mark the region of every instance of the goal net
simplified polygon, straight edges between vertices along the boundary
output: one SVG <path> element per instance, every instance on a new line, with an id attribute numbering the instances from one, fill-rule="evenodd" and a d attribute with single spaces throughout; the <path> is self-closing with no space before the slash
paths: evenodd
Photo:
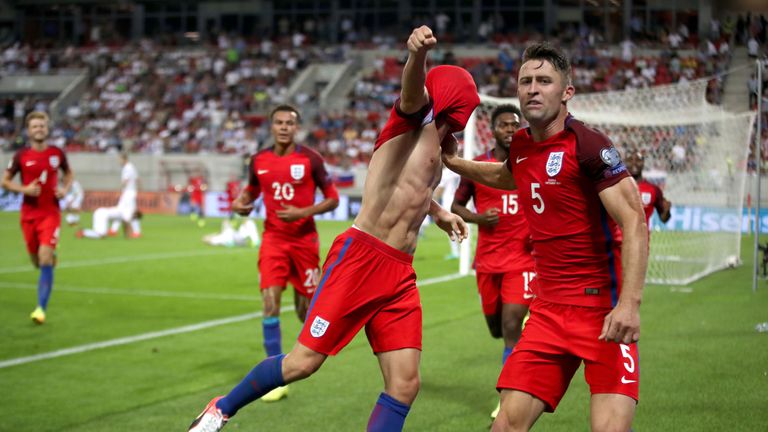
<path id="1" fill-rule="evenodd" d="M 705 101 L 706 80 L 627 91 L 586 94 L 577 94 L 569 103 L 569 110 L 576 118 L 606 133 L 623 155 L 632 149 L 645 152 L 644 178 L 660 186 L 666 198 L 672 202 L 671 218 L 665 225 L 654 215 L 650 223 L 651 237 L 647 283 L 685 285 L 722 268 L 739 263 L 741 234 L 747 223 L 743 217 L 747 159 L 750 135 L 754 120 L 754 113 L 732 114 Z M 464 158 L 472 158 L 494 146 L 490 122 L 491 111 L 500 104 L 518 104 L 517 99 L 504 99 L 481 95 L 481 104 L 474 113 L 464 133 Z M 460 272 L 469 273 L 472 257 L 469 241 L 461 249 Z"/>

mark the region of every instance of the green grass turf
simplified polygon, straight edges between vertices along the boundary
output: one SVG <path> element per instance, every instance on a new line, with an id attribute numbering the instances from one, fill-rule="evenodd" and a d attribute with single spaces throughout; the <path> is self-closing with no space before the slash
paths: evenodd
<path id="1" fill-rule="evenodd" d="M 0 362 L 12 359 L 260 311 L 256 250 L 207 247 L 200 241 L 203 234 L 218 230 L 218 220 L 201 229 L 184 217 L 148 216 L 144 221 L 144 237 L 135 241 L 115 238 L 96 241 L 74 238 L 74 229 L 63 227 L 54 292 L 45 326 L 34 326 L 28 317 L 35 304 L 37 272 L 29 265 L 15 213 L 0 213 Z M 9 367 L 0 368 L 0 431 L 182 431 L 213 395 L 225 393 L 263 358 L 260 320 L 250 320 Z M 677 292 L 665 286 L 647 286 L 642 310 L 641 365 L 641 399 L 634 427 L 636 431 L 765 431 L 768 427 L 768 334 L 754 332 L 755 323 L 768 321 L 768 283 L 762 280 L 758 294 L 752 294 L 749 264 L 734 270 L 720 272 L 691 285 L 692 293 Z M 421 287 L 424 310 L 424 350 L 422 360 L 422 388 L 405 425 L 407 431 L 485 431 L 490 425 L 489 413 L 496 403 L 495 383 L 500 368 L 501 342 L 489 337 L 480 311 L 473 278 L 469 277 Z M 328 360 L 320 372 L 304 382 L 293 384 L 288 400 L 268 405 L 258 401 L 241 411 L 225 430 L 260 431 L 362 431 L 382 384 L 377 363 L 361 334 L 338 356 Z M 534 429 L 546 431 L 589 431 L 588 390 L 579 371 L 556 414 L 544 414 Z M 457 262 L 442 260 L 449 248 L 445 237 L 432 225 L 421 243 L 414 262 L 420 281 L 457 272 Z M 348 223 L 320 222 L 322 255 Z M 292 311 L 283 313 L 284 348 L 293 344 L 300 325 Z M 744 237 L 742 259 L 751 264 L 751 238 Z M 284 306 L 292 305 L 291 296 L 284 297 Z"/>

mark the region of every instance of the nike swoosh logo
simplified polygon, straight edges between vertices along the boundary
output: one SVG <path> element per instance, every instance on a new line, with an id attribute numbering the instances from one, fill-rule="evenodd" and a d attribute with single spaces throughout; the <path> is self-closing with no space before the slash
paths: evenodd
<path id="1" fill-rule="evenodd" d="M 37 162 L 33 161 L 29 161 L 25 163 L 25 166 L 31 166 L 35 164 Z"/>
<path id="2" fill-rule="evenodd" d="M 259 169 L 258 171 L 257 169 L 257 174 L 260 175 L 265 174 L 269 172 L 269 170 L 263 170 Z"/>
<path id="3" fill-rule="evenodd" d="M 516 163 L 518 164 L 523 161 L 527 159 L 528 159 L 528 157 L 520 158 L 519 155 L 516 159 Z"/>
<path id="4" fill-rule="evenodd" d="M 533 298 L 536 295 L 530 294 L 528 294 L 524 293 L 523 295 L 523 299 L 525 299 L 525 300 Z"/>
<path id="5" fill-rule="evenodd" d="M 628 384 L 638 382 L 635 380 L 630 380 L 628 379 L 624 376 L 622 376 L 621 381 L 622 384 Z"/>

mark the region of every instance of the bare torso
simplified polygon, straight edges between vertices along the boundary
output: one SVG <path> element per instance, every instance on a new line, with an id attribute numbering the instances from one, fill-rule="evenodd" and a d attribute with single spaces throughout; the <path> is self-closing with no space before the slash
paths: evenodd
<path id="1" fill-rule="evenodd" d="M 421 128 L 398 136 L 383 144 L 374 154 L 369 165 L 368 174 L 365 182 L 360 213 L 355 220 L 356 227 L 376 237 L 394 248 L 411 254 L 415 251 L 419 228 L 430 207 L 433 192 L 439 183 L 442 169 L 440 138 L 446 132 L 440 133 L 433 122 Z"/>

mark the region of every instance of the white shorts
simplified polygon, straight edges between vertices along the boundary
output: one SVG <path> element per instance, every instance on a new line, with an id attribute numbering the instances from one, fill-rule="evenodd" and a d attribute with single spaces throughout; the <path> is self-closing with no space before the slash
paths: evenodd
<path id="1" fill-rule="evenodd" d="M 93 216 L 93 230 L 98 234 L 102 236 L 107 236 L 110 221 L 122 219 L 122 211 L 117 207 L 102 207 L 95 210 Z"/>
<path id="2" fill-rule="evenodd" d="M 121 194 L 117 207 L 119 209 L 122 220 L 128 222 L 132 220 L 137 207 L 137 193 L 134 191 L 126 191 Z"/>

